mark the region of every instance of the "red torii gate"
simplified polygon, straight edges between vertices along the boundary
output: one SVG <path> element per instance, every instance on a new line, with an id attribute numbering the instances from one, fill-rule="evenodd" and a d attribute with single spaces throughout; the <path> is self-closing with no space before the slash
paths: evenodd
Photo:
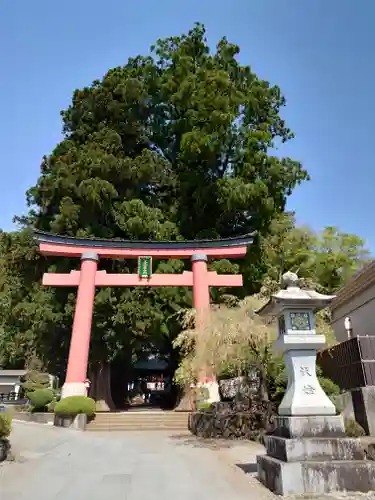
<path id="1" fill-rule="evenodd" d="M 43 286 L 77 286 L 78 289 L 65 383 L 62 392 L 62 397 L 86 394 L 85 380 L 86 380 L 90 344 L 92 317 L 94 304 L 95 288 L 99 286 L 193 286 L 193 301 L 194 307 L 201 318 L 210 305 L 209 287 L 239 287 L 243 284 L 242 275 L 219 275 L 215 272 L 206 270 L 208 258 L 240 258 L 245 256 L 249 245 L 253 243 L 254 233 L 236 238 L 216 240 L 196 240 L 171 242 L 159 241 L 111 240 L 67 237 L 34 230 L 34 237 L 38 241 L 40 252 L 44 255 L 78 257 L 81 261 L 80 271 L 72 271 L 66 274 L 56 273 L 45 273 L 43 277 Z M 121 258 L 192 259 L 192 271 L 185 271 L 181 274 L 150 274 L 144 277 L 139 274 L 114 274 L 98 269 L 98 263 L 101 258 Z"/>

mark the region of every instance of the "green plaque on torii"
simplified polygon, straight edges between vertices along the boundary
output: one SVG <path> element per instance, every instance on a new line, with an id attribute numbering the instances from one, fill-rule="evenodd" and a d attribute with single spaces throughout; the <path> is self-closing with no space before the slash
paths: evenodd
<path id="1" fill-rule="evenodd" d="M 148 256 L 142 256 L 138 257 L 138 274 L 140 278 L 150 278 L 152 274 L 152 257 Z"/>

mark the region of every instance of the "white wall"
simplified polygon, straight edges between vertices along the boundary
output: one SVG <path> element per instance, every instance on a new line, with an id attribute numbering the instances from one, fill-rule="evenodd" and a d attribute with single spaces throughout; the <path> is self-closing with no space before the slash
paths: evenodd
<path id="1" fill-rule="evenodd" d="M 347 334 L 344 325 L 345 317 L 349 316 L 351 318 L 353 331 L 353 336 L 375 335 L 375 284 L 373 284 L 332 312 L 332 326 L 337 340 L 341 342 L 347 339 Z"/>
<path id="2" fill-rule="evenodd" d="M 0 382 L 0 393 L 9 394 L 10 392 L 14 392 L 15 388 L 15 386 L 14 385 L 6 384 L 1 384 Z"/>
<path id="3" fill-rule="evenodd" d="M 6 376 L 0 376 L 0 385 L 10 385 L 14 386 L 15 384 L 19 384 L 20 378 L 19 376 L 8 375 Z"/>

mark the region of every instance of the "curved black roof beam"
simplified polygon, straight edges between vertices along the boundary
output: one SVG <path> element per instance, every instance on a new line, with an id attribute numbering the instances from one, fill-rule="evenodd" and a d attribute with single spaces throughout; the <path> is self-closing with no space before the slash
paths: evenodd
<path id="1" fill-rule="evenodd" d="M 220 248 L 244 246 L 248 246 L 253 243 L 256 232 L 250 233 L 242 236 L 220 239 L 201 239 L 193 240 L 171 241 L 130 240 L 116 239 L 84 238 L 79 238 L 50 233 L 37 230 L 33 231 L 35 240 L 39 243 L 46 243 L 58 245 L 64 245 L 94 248 L 116 248 L 143 249 L 141 250 L 166 248 L 175 249 L 186 249 L 194 247 L 196 249 L 203 248 Z"/>

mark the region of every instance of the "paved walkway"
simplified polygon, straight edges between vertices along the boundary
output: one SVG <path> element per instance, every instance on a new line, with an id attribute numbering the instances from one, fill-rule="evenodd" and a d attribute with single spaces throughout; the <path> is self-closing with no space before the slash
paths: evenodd
<path id="1" fill-rule="evenodd" d="M 263 449 L 256 444 L 236 445 L 237 448 L 200 442 L 189 435 L 171 436 L 164 432 L 82 433 L 35 424 L 16 423 L 11 438 L 16 461 L 12 463 L 6 463 L 0 466 L 0 500 L 64 500 L 76 498 L 82 500 L 267 500 L 276 498 L 262 487 L 251 474 L 245 474 L 238 465 L 254 461 L 254 455 Z"/>

